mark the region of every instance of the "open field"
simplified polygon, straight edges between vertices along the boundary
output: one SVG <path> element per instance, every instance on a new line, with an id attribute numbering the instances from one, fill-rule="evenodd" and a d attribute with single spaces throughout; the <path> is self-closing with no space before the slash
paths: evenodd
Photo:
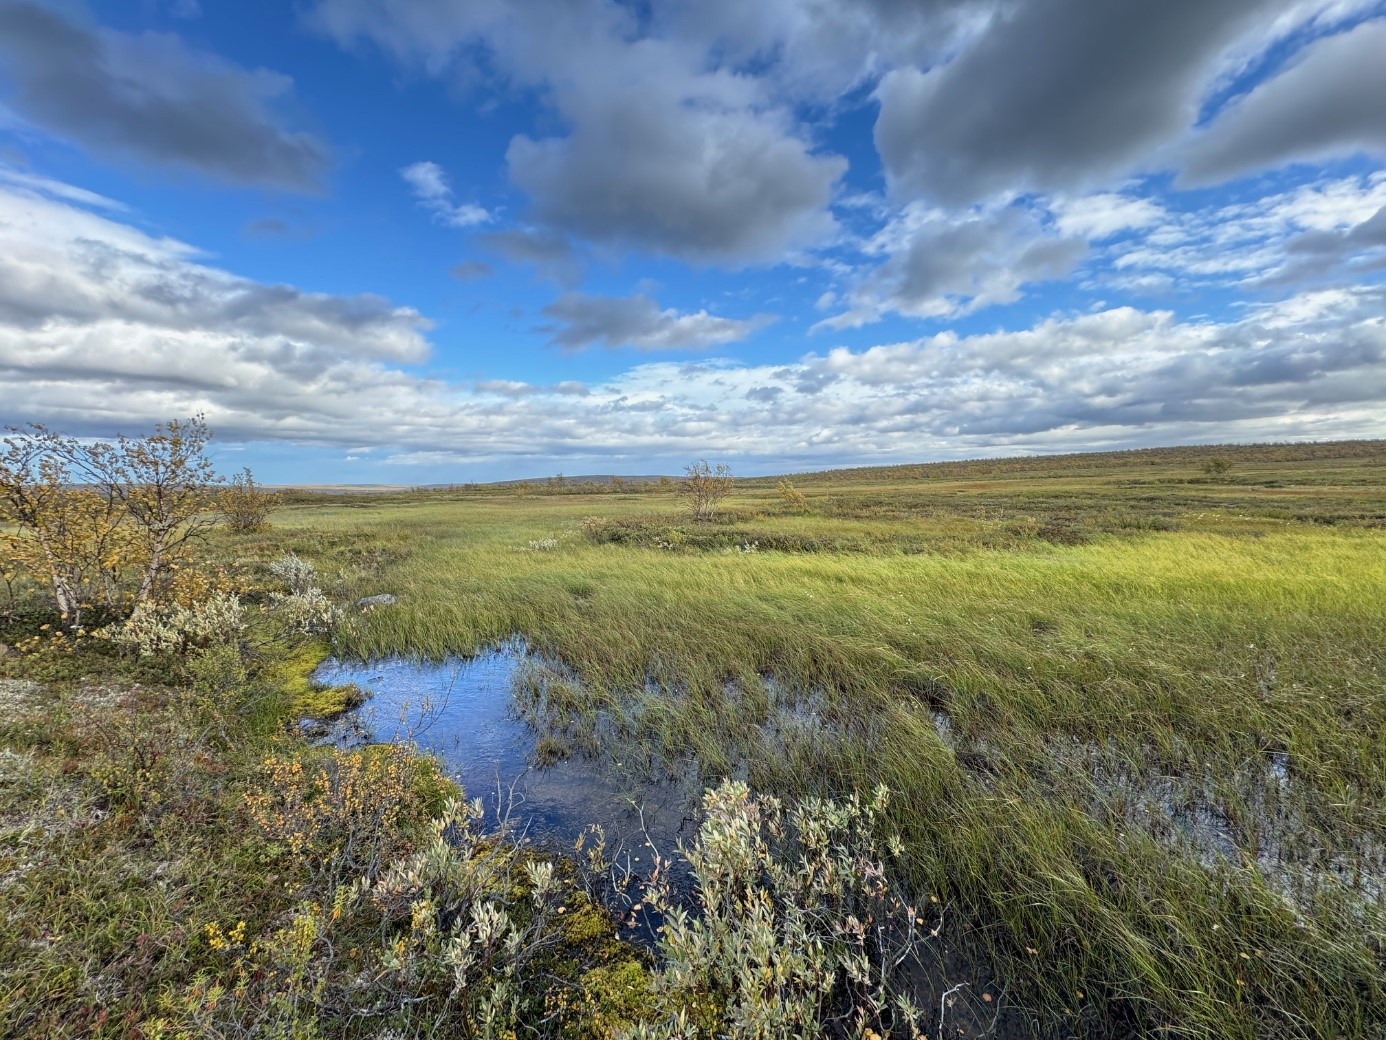
<path id="1" fill-rule="evenodd" d="M 696 763 L 705 782 L 738 775 L 763 792 L 845 794 L 884 783 L 893 793 L 888 820 L 906 841 L 900 881 L 922 901 L 938 900 L 946 930 L 987 961 L 1015 1036 L 1372 1037 L 1386 1032 L 1386 442 L 1355 444 L 1182 450 L 850 471 L 793 477 L 802 505 L 767 480 L 742 481 L 713 522 L 692 523 L 682 502 L 664 491 L 527 486 L 373 495 L 301 495 L 275 515 L 268 534 L 216 535 L 212 552 L 234 569 L 253 571 L 286 546 L 317 562 L 335 599 L 391 592 L 398 602 L 350 618 L 333 635 L 339 655 L 466 655 L 518 633 L 581 679 L 528 710 L 567 751 L 621 756 L 655 773 Z M 3 730 L 16 756 L 39 754 L 54 777 L 97 737 L 81 731 L 78 677 L 56 669 L 68 728 L 56 753 L 31 719 Z M 261 878 L 273 868 L 239 844 L 186 895 L 197 907 L 215 905 L 241 869 Z M 272 727 L 264 705 L 236 722 L 238 740 Z M 213 821 L 218 800 L 194 784 L 199 810 Z M 1224 474 L 1203 472 L 1210 456 L 1231 462 Z M 231 917 L 257 913 L 241 893 Z M 187 749 L 229 762 L 234 750 Z M 3 787 L 12 809 L 24 778 Z M 225 839 L 209 821 L 198 840 Z M 205 701 L 188 708 L 207 728 Z"/>
<path id="2" fill-rule="evenodd" d="M 486 493 L 294 507 L 276 522 L 309 555 L 383 553 L 386 563 L 363 591 L 393 591 L 402 597 L 343 636 L 344 650 L 360 655 L 465 653 L 516 632 L 577 670 L 591 695 L 571 710 L 655 759 L 693 754 L 709 775 L 741 770 L 765 790 L 842 790 L 883 781 L 899 794 L 895 822 L 910 839 L 912 880 L 993 942 L 1012 996 L 1037 1013 L 1096 1032 L 1165 1029 L 1179 1035 L 1363 1035 L 1382 1026 L 1383 801 L 1386 797 L 1386 447 L 1244 450 L 1224 477 L 1204 476 L 1195 451 L 850 471 L 796 479 L 809 508 L 788 509 L 767 480 L 740 487 L 716 524 L 691 525 L 671 497 Z M 775 724 L 797 702 L 818 708 L 815 728 Z M 520 552 L 547 538 L 556 548 Z"/>

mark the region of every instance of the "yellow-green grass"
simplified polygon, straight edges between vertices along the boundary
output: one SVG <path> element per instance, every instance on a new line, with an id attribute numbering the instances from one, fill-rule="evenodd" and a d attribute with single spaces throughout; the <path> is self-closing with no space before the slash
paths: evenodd
<path id="1" fill-rule="evenodd" d="M 343 653 L 464 654 L 515 632 L 574 668 L 624 741 L 655 756 L 694 753 L 709 776 L 743 766 L 763 788 L 802 791 L 886 783 L 897 792 L 895 822 L 910 842 L 910 883 L 954 907 L 954 927 L 982 937 L 1012 990 L 1050 1028 L 1098 1035 L 1263 1036 L 1366 1035 L 1385 1028 L 1380 873 L 1386 787 L 1386 493 L 1380 444 L 1310 457 L 1305 449 L 1249 453 L 1217 481 L 1202 475 L 1192 455 L 1067 460 L 1065 464 L 799 477 L 809 512 L 793 512 L 766 482 L 740 490 L 719 524 L 692 525 L 667 494 L 518 495 L 508 490 L 406 495 L 298 505 L 275 516 L 278 533 L 318 559 L 375 554 L 378 569 L 349 566 L 344 593 L 395 592 L 398 603 L 360 616 L 338 639 Z M 1127 802 L 1132 792 L 1169 791 L 1171 814 L 1214 809 L 1233 848 L 1216 857 L 1147 826 Z M 817 738 L 778 734 L 772 724 L 795 690 L 821 712 Z M 1330 856 L 1348 884 L 1322 880 Z M 558 547 L 534 552 L 528 543 L 551 537 Z"/>

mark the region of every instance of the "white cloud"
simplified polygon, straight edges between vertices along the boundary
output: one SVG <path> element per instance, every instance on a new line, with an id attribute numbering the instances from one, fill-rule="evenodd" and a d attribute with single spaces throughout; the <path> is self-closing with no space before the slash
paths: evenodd
<path id="1" fill-rule="evenodd" d="M 1355 177 L 1323 179 L 1253 201 L 1213 205 L 1180 213 L 1170 213 L 1131 242 L 1116 246 L 1112 263 L 1120 271 L 1166 274 L 1185 287 L 1200 285 L 1252 287 L 1266 283 L 1291 283 L 1328 275 L 1379 256 L 1386 247 L 1386 236 L 1375 239 L 1363 232 L 1386 208 L 1386 171 Z"/>
<path id="2" fill-rule="evenodd" d="M 1016 206 L 975 210 L 960 216 L 912 202 L 861 247 L 866 256 L 886 258 L 849 288 L 849 309 L 819 323 L 815 328 L 844 329 L 871 323 L 892 312 L 920 318 L 949 318 L 967 314 L 988 306 L 1016 302 L 1026 284 L 1068 276 L 1087 250 L 1083 239 L 1046 230 L 1038 212 Z"/>
<path id="3" fill-rule="evenodd" d="M 835 348 L 778 366 L 721 360 L 639 363 L 595 384 L 494 379 L 458 384 L 400 368 L 427 358 L 426 323 L 417 313 L 374 298 L 340 297 L 254 283 L 209 266 L 191 248 L 73 204 L 72 193 L 8 185 L 0 194 L 0 413 L 15 421 L 40 420 L 77 433 L 137 429 L 169 417 L 203 410 L 224 441 L 279 440 L 458 465 L 482 459 L 624 457 L 646 459 L 714 456 L 827 464 L 1003 451 L 1069 449 L 1215 439 L 1317 438 L 1386 435 L 1386 289 L 1340 288 L 1296 295 L 1230 322 L 1179 321 L 1171 313 L 1116 307 L 1081 316 L 1055 316 L 1026 329 L 971 336 L 950 333 L 858 350 Z M 655 309 L 650 345 L 664 346 L 723 318 Z"/>
<path id="4" fill-rule="evenodd" d="M 644 351 L 679 350 L 703 350 L 740 341 L 773 319 L 764 315 L 745 320 L 731 319 L 710 314 L 705 310 L 683 314 L 672 308 L 661 309 L 655 301 L 643 295 L 624 297 L 601 297 L 571 292 L 563 295 L 543 309 L 544 315 L 562 324 L 552 328 L 552 343 L 566 350 L 580 350 L 592 346 L 612 348 L 628 347 Z"/>
<path id="5" fill-rule="evenodd" d="M 652 32 L 635 10 L 613 1 L 573 4 L 560 0 L 455 4 L 401 0 L 322 0 L 312 14 L 313 23 L 343 44 L 370 39 L 403 62 L 472 81 L 483 67 L 522 89 L 533 91 L 551 106 L 566 130 L 544 136 L 521 133 L 512 137 L 506 154 L 511 180 L 528 195 L 538 222 L 602 245 L 641 249 L 702 263 L 744 264 L 779 260 L 786 250 L 819 245 L 837 232 L 829 207 L 835 185 L 847 168 L 843 157 L 817 153 L 786 105 L 772 95 L 762 79 L 717 66 L 704 43 Z"/>
<path id="6" fill-rule="evenodd" d="M 1153 198 L 1135 198 L 1125 195 L 1110 193 L 1099 193 L 1083 197 L 1059 200 L 1053 206 L 1057 216 L 1056 224 L 1061 234 L 1082 237 L 1093 241 L 1106 239 L 1127 230 L 1144 228 L 1160 222 L 1164 215 L 1163 207 Z"/>
<path id="7" fill-rule="evenodd" d="M 471 203 L 455 204 L 452 190 L 441 167 L 430 161 L 421 161 L 402 168 L 399 173 L 409 186 L 418 201 L 443 223 L 457 227 L 471 227 L 491 221 L 493 216 L 483 207 Z"/>

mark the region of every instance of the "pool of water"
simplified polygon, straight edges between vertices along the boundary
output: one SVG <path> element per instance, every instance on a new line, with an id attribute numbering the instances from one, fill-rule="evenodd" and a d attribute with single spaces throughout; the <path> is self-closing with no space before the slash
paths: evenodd
<path id="1" fill-rule="evenodd" d="M 473 657 L 426 663 L 397 657 L 359 663 L 330 658 L 313 673 L 313 680 L 324 685 L 354 684 L 368 695 L 365 703 L 336 722 L 326 737 L 343 746 L 405 739 L 434 754 L 470 799 L 483 798 L 487 812 L 486 824 L 494 830 L 504 822 L 514 834 L 555 852 L 570 852 L 578 836 L 593 824 L 602 827 L 615 860 L 638 872 L 650 864 L 650 843 L 667 857 L 673 854 L 678 841 L 692 838 L 698 789 L 692 768 L 683 776 L 657 776 L 625 766 L 615 755 L 572 756 L 540 769 L 535 753 L 541 734 L 517 715 L 511 698 L 520 671 L 538 659 L 517 639 Z"/>

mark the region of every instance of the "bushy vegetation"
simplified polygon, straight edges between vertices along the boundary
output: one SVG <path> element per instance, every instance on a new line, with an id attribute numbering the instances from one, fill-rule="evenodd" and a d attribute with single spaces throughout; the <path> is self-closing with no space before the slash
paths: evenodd
<path id="1" fill-rule="evenodd" d="M 716 513 L 719 506 L 733 490 L 734 480 L 730 467 L 723 463 L 711 464 L 705 459 L 687 465 L 680 490 L 689 500 L 693 520 L 708 520 Z"/>
<path id="2" fill-rule="evenodd" d="M 98 608 L 109 614 L 172 598 L 177 572 L 215 520 L 211 513 L 216 476 L 205 450 L 212 434 L 201 417 L 160 424 L 151 434 L 136 438 L 121 436 L 113 442 L 85 442 L 36 425 L 5 438 L 0 456 L 0 523 L 12 528 L 0 533 L 5 555 L 48 593 L 64 624 L 80 630 L 85 612 Z"/>
<path id="3" fill-rule="evenodd" d="M 217 495 L 217 503 L 226 519 L 227 526 L 233 533 L 246 534 L 262 531 L 267 525 L 269 516 L 280 501 L 280 496 L 276 493 L 265 490 L 254 478 L 252 471 L 247 467 L 232 477 Z"/>

